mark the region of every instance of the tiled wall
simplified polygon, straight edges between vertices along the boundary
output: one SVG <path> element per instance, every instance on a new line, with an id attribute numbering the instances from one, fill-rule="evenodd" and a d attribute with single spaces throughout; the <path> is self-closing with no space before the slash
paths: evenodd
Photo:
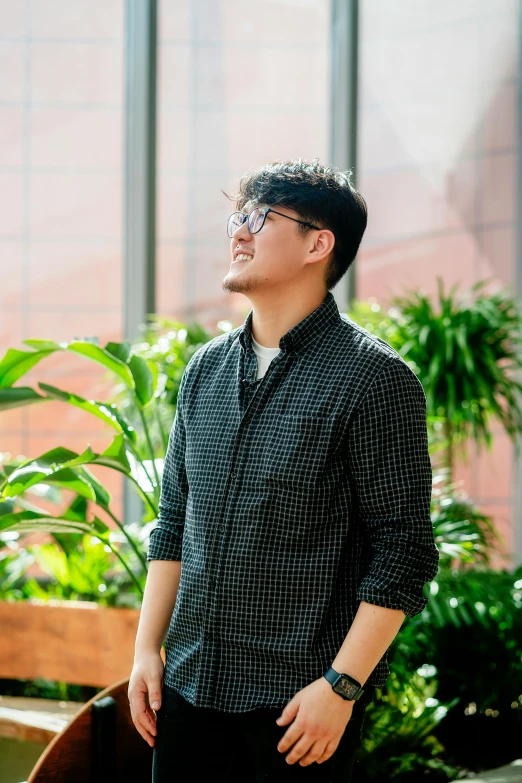
<path id="1" fill-rule="evenodd" d="M 0 351 L 2 356 L 9 347 L 23 348 L 21 340 L 32 337 L 68 341 L 75 337 L 98 336 L 101 343 L 121 339 L 122 305 L 122 181 L 124 74 L 124 0 L 0 0 L 0 311 Z M 54 402 L 0 413 L 0 451 L 34 457 L 59 444 L 81 452 L 89 442 L 95 450 L 103 450 L 112 438 L 111 432 L 95 418 L 69 406 Z M 18 384 L 34 385 L 40 380 L 96 400 L 105 398 L 107 383 L 96 364 L 64 353 L 45 359 Z M 105 468 L 96 471 L 114 493 L 116 512 L 121 513 L 121 478 Z"/>
<path id="2" fill-rule="evenodd" d="M 499 284 L 512 285 L 514 271 L 514 187 L 516 99 L 517 23 L 518 6 L 515 0 L 441 0 L 436 3 L 420 0 L 365 0 L 361 5 L 359 141 L 360 157 L 358 185 L 369 203 L 369 222 L 358 264 L 358 296 L 374 296 L 383 302 L 408 289 L 419 288 L 435 296 L 437 275 L 443 278 L 446 292 L 458 280 L 462 289 L 485 277 L 493 277 L 492 290 Z M 510 440 L 498 430 L 493 454 L 479 457 L 472 445 L 470 465 L 458 467 L 457 477 L 485 512 L 492 514 L 510 549 L 513 543 L 513 458 Z"/>

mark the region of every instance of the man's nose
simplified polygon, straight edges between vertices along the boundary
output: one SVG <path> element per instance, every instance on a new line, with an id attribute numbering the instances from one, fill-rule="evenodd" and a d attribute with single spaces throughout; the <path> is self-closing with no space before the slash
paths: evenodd
<path id="1" fill-rule="evenodd" d="M 248 220 L 246 220 L 233 232 L 233 239 L 239 241 L 242 239 L 248 240 L 252 236 L 248 228 Z"/>

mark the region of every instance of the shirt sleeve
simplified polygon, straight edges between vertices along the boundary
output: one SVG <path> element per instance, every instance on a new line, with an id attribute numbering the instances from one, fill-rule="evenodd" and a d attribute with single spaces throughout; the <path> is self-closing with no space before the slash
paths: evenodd
<path id="1" fill-rule="evenodd" d="M 439 552 L 435 542 L 430 512 L 432 485 L 432 469 L 428 449 L 426 418 L 426 398 L 421 382 L 410 367 L 401 360 L 392 360 L 374 379 L 356 414 L 349 436 L 349 462 L 356 489 L 356 501 L 360 522 L 371 551 L 369 567 L 358 587 L 357 600 L 403 611 L 408 616 L 413 617 L 426 607 L 428 600 L 423 594 L 423 585 L 434 578 L 438 570 Z"/>
<path id="2" fill-rule="evenodd" d="M 182 395 L 187 369 L 186 367 L 179 386 L 175 417 L 170 431 L 162 476 L 157 525 L 151 530 L 147 556 L 147 560 L 181 560 L 183 531 L 185 521 L 186 507 L 188 492 L 188 484 L 185 467 L 186 432 L 183 417 Z"/>

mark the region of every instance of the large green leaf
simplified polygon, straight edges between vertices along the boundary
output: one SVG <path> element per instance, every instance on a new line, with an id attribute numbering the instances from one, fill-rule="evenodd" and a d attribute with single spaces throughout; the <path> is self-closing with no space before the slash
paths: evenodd
<path id="1" fill-rule="evenodd" d="M 76 469 L 80 478 L 84 480 L 90 486 L 94 493 L 94 501 L 103 508 L 108 508 L 112 499 L 111 494 L 88 468 L 81 466 Z"/>
<path id="2" fill-rule="evenodd" d="M 72 500 L 65 512 L 68 518 L 73 519 L 84 521 L 86 518 L 88 508 L 88 504 L 85 498 L 79 496 L 75 496 Z"/>
<path id="3" fill-rule="evenodd" d="M 72 451 L 66 447 L 58 446 L 48 451 L 37 457 L 26 460 L 22 462 L 9 472 L 10 477 L 18 470 L 27 466 L 37 463 L 44 469 L 51 468 L 56 465 L 62 465 L 78 456 L 77 452 Z"/>
<path id="4" fill-rule="evenodd" d="M 69 351 L 81 355 L 98 363 L 110 370 L 119 376 L 130 389 L 134 390 L 134 380 L 131 372 L 127 364 L 108 351 L 93 343 L 88 341 L 74 340 L 68 343 L 64 342 L 59 344 L 48 340 L 28 339 L 23 341 L 26 345 L 35 348 L 38 354 L 46 352 L 46 355 L 52 351 Z M 13 380 L 8 384 L 2 385 L 12 385 Z M 0 372 L 0 386 L 1 384 L 1 374 Z"/>
<path id="5" fill-rule="evenodd" d="M 107 449 L 102 454 L 96 454 L 89 445 L 82 455 L 64 447 L 57 447 L 36 458 L 25 461 L 9 473 L 2 487 L 1 497 L 12 497 L 21 494 L 37 484 L 48 484 L 75 491 L 80 495 L 105 507 L 109 506 L 111 495 L 92 473 L 83 466 L 90 464 L 100 465 L 118 470 L 126 474 L 132 474 L 125 447 L 123 435 L 117 435 Z"/>
<path id="6" fill-rule="evenodd" d="M 35 390 L 30 387 L 5 387 L 0 389 L 0 411 L 40 402 L 46 401 L 46 397 L 38 394 Z"/>
<path id="7" fill-rule="evenodd" d="M 35 339 L 27 339 L 22 342 L 27 345 L 35 349 L 35 351 L 46 351 L 51 352 L 65 349 L 67 344 L 66 342 L 59 343 L 53 340 L 41 339 L 33 338 Z"/>
<path id="8" fill-rule="evenodd" d="M 81 454 L 74 457 L 67 462 L 67 467 L 75 467 L 80 465 L 91 464 L 100 465 L 114 469 L 127 474 L 131 474 L 131 466 L 129 462 L 127 448 L 126 450 L 124 437 L 121 434 L 116 436 L 108 447 L 101 453 L 95 453 L 90 446 Z"/>
<path id="9" fill-rule="evenodd" d="M 64 512 L 63 516 L 69 520 L 87 522 L 88 501 L 83 497 L 76 495 Z M 84 535 L 80 533 L 73 534 L 69 533 L 65 534 L 59 533 L 53 533 L 53 537 L 66 554 L 72 551 L 79 545 Z"/>
<path id="10" fill-rule="evenodd" d="M 48 384 L 40 382 L 38 385 L 48 395 L 54 399 L 70 404 L 96 416 L 108 424 L 120 433 L 124 433 L 133 443 L 137 443 L 137 434 L 135 430 L 125 417 L 121 414 L 116 405 L 92 400 L 87 400 L 80 396 L 73 393 L 62 390 Z"/>
<path id="11" fill-rule="evenodd" d="M 60 487 L 62 489 L 72 491 L 92 501 L 96 501 L 97 497 L 95 487 L 80 473 L 80 469 L 75 470 L 58 466 L 49 468 L 41 465 L 36 461 L 31 464 L 19 468 L 12 473 L 4 484 L 2 490 L 2 497 L 14 497 L 27 491 L 32 487 L 39 484 L 47 484 Z"/>
<path id="12" fill-rule="evenodd" d="M 129 462 L 127 449 L 126 449 L 123 435 L 119 435 L 114 438 L 112 442 L 101 454 L 97 454 L 93 464 L 97 464 L 102 465 L 116 469 L 128 474 L 131 474 L 131 466 Z"/>
<path id="13" fill-rule="evenodd" d="M 80 341 L 74 341 L 68 344 L 67 349 L 73 352 L 84 356 L 104 366 L 119 376 L 130 389 L 134 389 L 134 380 L 131 372 L 127 364 L 114 356 L 104 349 L 92 343 Z"/>
<path id="14" fill-rule="evenodd" d="M 130 358 L 128 364 L 134 379 L 136 393 L 141 405 L 146 406 L 150 401 L 154 394 L 154 378 L 148 363 L 146 360 L 134 354 Z"/>
<path id="15" fill-rule="evenodd" d="M 0 531 L 8 529 L 26 533 L 31 532 L 57 532 L 88 533 L 97 535 L 101 538 L 109 533 L 109 527 L 96 516 L 91 522 L 69 519 L 66 515 L 57 516 L 38 514 L 31 511 L 25 510 L 4 515 L 0 517 Z"/>
<path id="16" fill-rule="evenodd" d="M 73 468 L 84 464 L 97 464 L 119 470 L 126 473 L 131 473 L 131 468 L 127 456 L 124 438 L 121 434 L 116 436 L 108 447 L 100 454 L 95 453 L 89 445 L 81 454 L 64 447 L 57 447 L 33 459 L 27 460 L 17 466 L 6 466 L 6 474 L 11 477 L 14 472 L 20 469 L 36 463 L 42 468 L 61 467 Z"/>
<path id="17" fill-rule="evenodd" d="M 131 343 L 124 341 L 119 343 L 115 342 L 109 342 L 106 344 L 104 349 L 109 353 L 121 361 L 127 363 L 129 358 L 131 349 Z"/>
<path id="18" fill-rule="evenodd" d="M 53 351 L 49 350 L 42 350 L 32 352 L 9 348 L 0 363 L 0 388 L 6 388 L 11 386 L 42 359 L 49 355 Z"/>

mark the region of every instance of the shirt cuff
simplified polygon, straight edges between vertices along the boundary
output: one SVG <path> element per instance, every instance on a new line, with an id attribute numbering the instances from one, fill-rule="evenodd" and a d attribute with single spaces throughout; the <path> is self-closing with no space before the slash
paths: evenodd
<path id="1" fill-rule="evenodd" d="M 172 536 L 172 534 L 156 528 L 151 530 L 147 555 L 147 560 L 182 560 L 182 540 Z"/>
<path id="2" fill-rule="evenodd" d="M 406 616 L 410 617 L 414 617 L 425 609 L 428 603 L 429 598 L 415 594 L 415 595 L 403 590 L 394 591 L 393 594 L 383 592 L 362 584 L 357 591 L 357 601 L 362 601 L 384 607 L 403 611 Z"/>

